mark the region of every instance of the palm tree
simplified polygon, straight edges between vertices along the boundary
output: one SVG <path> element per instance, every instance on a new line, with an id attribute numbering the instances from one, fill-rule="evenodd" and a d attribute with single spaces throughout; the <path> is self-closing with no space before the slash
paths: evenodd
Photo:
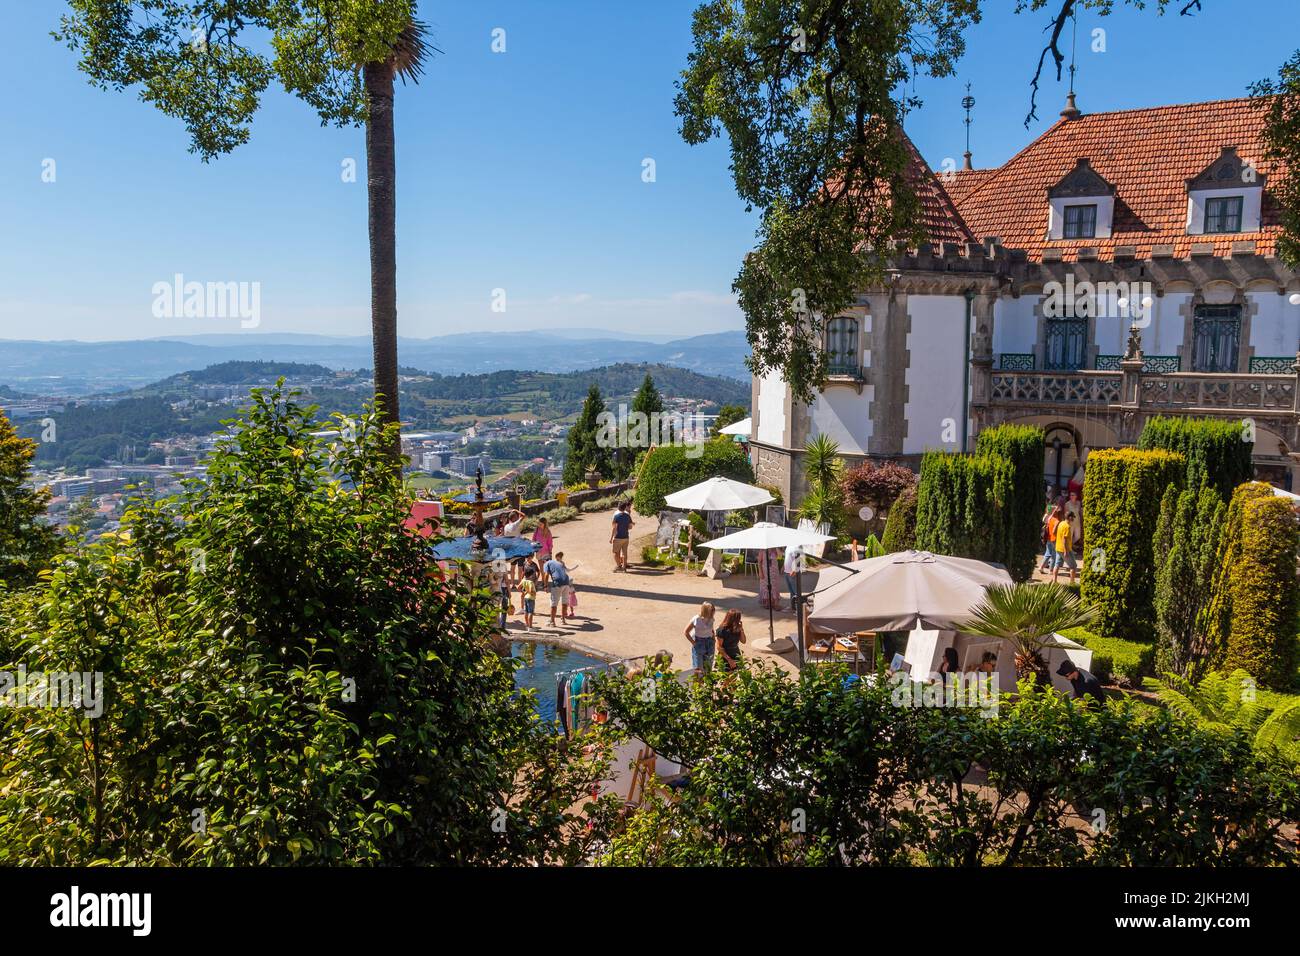
<path id="1" fill-rule="evenodd" d="M 829 533 L 837 534 L 844 523 L 843 496 L 839 481 L 842 470 L 842 462 L 839 456 L 839 444 L 823 433 L 805 444 L 804 467 L 809 489 L 798 510 L 799 516 L 810 520 L 818 527 L 824 526 L 830 529 Z"/>
<path id="2" fill-rule="evenodd" d="M 1041 685 L 1050 684 L 1050 673 L 1042 652 L 1048 638 L 1055 632 L 1084 625 L 1095 617 L 1096 609 L 1082 601 L 1076 593 L 1061 585 L 1024 583 L 1005 585 L 992 585 L 987 588 L 984 600 L 972 612 L 972 619 L 961 628 L 964 632 L 1001 638 L 1012 642 L 1016 652 L 1015 660 L 1018 678 L 1031 677 Z"/>
<path id="3" fill-rule="evenodd" d="M 427 52 L 424 24 L 413 19 L 402 31 L 386 59 L 364 63 L 362 69 L 367 106 L 366 147 L 371 284 L 372 343 L 376 400 L 386 422 L 397 423 L 399 419 L 396 287 L 395 170 L 395 145 L 393 107 L 395 77 L 417 81 Z"/>
<path id="4" fill-rule="evenodd" d="M 1277 707 L 1256 700 L 1253 693 L 1247 693 L 1245 689 L 1254 687 L 1254 680 L 1246 670 L 1237 669 L 1227 676 L 1211 671 L 1197 685 L 1176 673 L 1166 673 L 1165 680 L 1145 678 L 1144 687 L 1155 692 L 1163 703 L 1172 710 L 1189 717 L 1207 728 L 1227 733 L 1240 730 L 1250 735 L 1257 749 L 1276 748 L 1295 759 L 1300 759 L 1300 698 L 1292 699 Z"/>

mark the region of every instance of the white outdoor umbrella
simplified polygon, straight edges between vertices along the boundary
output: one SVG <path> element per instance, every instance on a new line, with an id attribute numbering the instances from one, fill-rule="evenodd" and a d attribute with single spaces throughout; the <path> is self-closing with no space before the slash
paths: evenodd
<path id="1" fill-rule="evenodd" d="M 771 494 L 764 489 L 723 477 L 715 477 L 667 496 L 664 501 L 672 508 L 687 510 L 708 511 L 731 511 L 756 507 L 775 500 Z"/>
<path id="2" fill-rule="evenodd" d="M 749 528 L 734 532 L 713 540 L 701 543 L 703 547 L 714 549 L 742 549 L 765 550 L 780 548 L 810 546 L 834 540 L 834 536 L 822 534 L 814 531 L 780 526 L 770 522 L 758 522 Z"/>
<path id="3" fill-rule="evenodd" d="M 930 630 L 958 630 L 970 619 L 972 610 L 983 601 L 987 585 L 1013 583 L 1004 567 L 976 560 L 908 550 L 845 565 L 858 573 L 843 572 L 844 576 L 817 594 L 809 622 L 822 630 L 838 633 L 861 631 L 909 631 L 919 627 Z M 834 567 L 823 574 L 818 583 L 837 578 Z"/>
<path id="4" fill-rule="evenodd" d="M 753 526 L 704 543 L 704 547 L 712 549 L 743 549 L 764 550 L 793 547 L 806 547 L 834 540 L 832 536 L 808 530 L 784 527 L 768 522 L 758 522 Z M 772 600 L 769 600 L 769 648 L 775 644 Z"/>
<path id="5" fill-rule="evenodd" d="M 739 435 L 747 438 L 750 434 L 752 425 L 752 417 L 748 417 L 720 429 L 718 434 L 732 436 Z"/>

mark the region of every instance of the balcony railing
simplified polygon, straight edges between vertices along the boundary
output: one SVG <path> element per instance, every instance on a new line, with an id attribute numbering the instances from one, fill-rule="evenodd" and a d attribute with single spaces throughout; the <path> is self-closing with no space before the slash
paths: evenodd
<path id="1" fill-rule="evenodd" d="M 1121 396 L 1121 374 L 1117 372 L 1081 371 L 1070 372 L 1040 371 L 995 371 L 991 373 L 991 401 L 996 404 L 1006 403 L 1068 404 L 1081 403 L 1119 403 Z"/>
<path id="2" fill-rule="evenodd" d="M 1143 375 L 1140 385 L 1142 406 L 1205 410 L 1263 410 L 1290 411 L 1295 409 L 1296 376 L 1292 375 L 1179 373 L 1163 375 Z"/>
<path id="3" fill-rule="evenodd" d="M 1152 373 L 1144 370 L 1137 381 L 1137 395 L 1129 397 L 1126 405 L 1122 389 L 1123 372 L 1081 370 L 1072 372 L 995 370 L 990 373 L 990 403 L 997 405 L 1026 404 L 1054 405 L 1099 404 L 1156 410 L 1160 409 L 1203 412 L 1250 411 L 1294 412 L 1296 408 L 1296 376 L 1292 374 Z"/>

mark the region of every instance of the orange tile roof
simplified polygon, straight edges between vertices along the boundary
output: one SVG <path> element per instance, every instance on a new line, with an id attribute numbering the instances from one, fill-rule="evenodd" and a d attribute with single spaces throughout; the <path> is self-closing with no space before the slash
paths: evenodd
<path id="1" fill-rule="evenodd" d="M 991 176 L 1000 170 L 994 168 L 983 169 L 961 169 L 945 174 L 940 172 L 939 176 L 947 193 L 954 203 L 960 206 L 969 195 L 988 181 Z"/>
<path id="2" fill-rule="evenodd" d="M 919 203 L 924 234 L 933 243 L 963 243 L 977 241 L 974 234 L 967 226 L 953 201 L 938 177 L 928 167 L 910 139 L 900 129 L 900 134 L 911 156 L 909 171 Z"/>
<path id="3" fill-rule="evenodd" d="M 1280 210 L 1266 182 L 1260 231 L 1215 236 L 1186 234 L 1187 180 L 1200 174 L 1229 145 L 1270 179 L 1284 174 L 1265 160 L 1262 133 L 1266 117 L 1258 99 L 1245 98 L 1083 115 L 1074 119 L 1061 119 L 998 170 L 959 171 L 948 189 L 960 214 L 959 225 L 978 237 L 997 236 L 1006 248 L 1025 250 L 1032 261 L 1041 261 L 1044 249 L 1060 249 L 1063 261 L 1074 261 L 1080 248 L 1095 248 L 1100 259 L 1111 259 L 1117 246 L 1134 246 L 1136 258 L 1149 258 L 1153 246 L 1172 245 L 1174 257 L 1187 257 L 1193 243 L 1213 243 L 1215 256 L 1228 256 L 1234 241 L 1254 240 L 1257 255 L 1273 256 L 1280 231 Z M 1047 241 L 1049 206 L 1046 191 L 1062 179 L 1085 156 L 1095 171 L 1117 188 L 1111 238 Z"/>

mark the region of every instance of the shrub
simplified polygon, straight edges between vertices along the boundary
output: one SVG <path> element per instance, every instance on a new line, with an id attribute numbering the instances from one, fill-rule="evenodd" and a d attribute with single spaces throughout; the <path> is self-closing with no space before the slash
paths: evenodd
<path id="1" fill-rule="evenodd" d="M 1198 419 L 1183 417 L 1154 417 L 1147 421 L 1139 438 L 1138 447 L 1143 450 L 1162 449 L 1183 455 L 1186 461 L 1184 486 L 1192 491 L 1202 484 L 1208 484 L 1216 490 L 1222 499 L 1227 500 L 1237 485 L 1251 479 L 1254 473 L 1252 457 L 1253 441 L 1245 440 L 1243 425 L 1238 421 L 1219 419 Z"/>
<path id="2" fill-rule="evenodd" d="M 875 462 L 868 459 L 843 473 L 840 480 L 842 492 L 849 506 L 855 510 L 868 505 L 878 512 L 886 512 L 901 494 L 915 487 L 918 477 L 911 469 L 894 462 Z"/>
<path id="3" fill-rule="evenodd" d="M 917 502 L 917 492 L 914 486 L 901 493 L 890 509 L 883 533 L 882 544 L 885 551 L 889 553 L 911 550 L 915 548 L 915 533 Z"/>
<path id="4" fill-rule="evenodd" d="M 1166 486 L 1181 483 L 1186 462 L 1181 455 L 1161 450 L 1099 449 L 1089 454 L 1084 494 L 1084 529 L 1087 545 L 1082 566 L 1081 597 L 1099 608 L 1094 630 L 1112 636 L 1150 640 L 1155 626 L 1154 597 L 1155 582 L 1153 541 Z"/>
<path id="5" fill-rule="evenodd" d="M 1231 620 L 1225 665 L 1228 669 L 1242 669 L 1266 686 L 1278 688 L 1290 685 L 1295 665 L 1293 629 L 1297 598 L 1296 565 L 1297 537 L 1295 518 L 1288 503 L 1270 495 L 1245 501 L 1242 510 L 1240 551 L 1230 575 Z"/>
<path id="6" fill-rule="evenodd" d="M 1004 424 L 982 431 L 977 438 L 976 453 L 982 455 L 998 455 L 1011 462 L 1013 470 L 1013 487 L 1005 512 L 1008 522 L 1005 564 L 1013 579 L 1021 581 L 1030 579 L 1041 549 L 1041 521 L 1044 496 L 1043 478 L 1044 432 L 1039 428 L 1025 425 Z"/>
<path id="7" fill-rule="evenodd" d="M 742 664 L 740 671 L 684 684 L 668 673 L 655 679 L 655 693 L 647 694 L 644 675 L 598 677 L 598 690 L 611 706 L 609 728 L 621 728 L 693 769 L 671 800 L 653 799 L 609 843 L 603 862 L 630 865 L 994 865 L 1259 865 L 1297 862 L 1297 847 L 1281 837 L 1296 819 L 1300 783 L 1289 768 L 1253 750 L 1246 737 L 1213 733 L 1178 715 L 1127 703 L 1082 708 L 1051 690 L 1023 683 L 1018 699 L 1001 698 L 994 715 L 975 707 L 909 706 L 908 684 L 860 681 L 846 688 L 841 668 L 809 667 L 793 678 L 775 669 Z M 1076 808 L 1104 808 L 1108 825 L 1099 831 L 1071 825 Z M 986 787 L 962 786 L 962 780 L 977 765 L 987 769 Z"/>
<path id="8" fill-rule="evenodd" d="M 679 445 L 659 446 L 647 455 L 639 476 L 633 501 L 636 512 L 644 516 L 656 515 L 666 507 L 664 497 L 717 475 L 748 483 L 753 482 L 753 473 L 747 456 L 741 446 L 725 438 L 704 443 L 702 454 L 697 457 L 688 457 L 689 448 Z"/>
<path id="9" fill-rule="evenodd" d="M 916 549 L 943 554 L 1004 563 L 1007 556 L 1008 528 L 1006 509 L 1011 497 L 1014 474 L 1012 464 L 1002 456 L 931 452 L 923 458 L 917 493 L 915 539 Z"/>
<path id="10" fill-rule="evenodd" d="M 1233 606 L 1232 579 L 1241 553 L 1244 509 L 1249 501 L 1274 497 L 1271 486 L 1264 482 L 1244 482 L 1234 489 L 1222 522 L 1214 567 L 1208 604 L 1202 610 L 1197 628 L 1203 636 L 1191 676 L 1199 677 L 1211 670 L 1222 669 L 1226 658 L 1232 622 Z"/>
<path id="11" fill-rule="evenodd" d="M 1170 484 L 1162 502 L 1154 549 L 1157 566 L 1155 586 L 1155 605 L 1157 628 L 1157 659 L 1160 670 L 1186 676 L 1196 655 L 1204 653 L 1200 629 L 1203 613 L 1209 602 L 1220 536 L 1226 508 L 1217 491 L 1205 484 L 1198 490 L 1180 491 Z"/>
<path id="12" fill-rule="evenodd" d="M 352 439 L 329 448 L 311 434 L 321 427 L 312 410 L 280 389 L 254 392 L 253 405 L 209 459 L 208 477 L 177 499 L 134 504 L 119 533 L 71 554 L 45 581 L 0 607 L 0 671 L 22 662 L 34 671 L 101 672 L 108 688 L 97 720 L 77 708 L 0 707 L 0 864 L 89 865 L 93 863 L 197 865 L 542 863 L 571 852 L 581 860 L 588 820 L 570 810 L 605 770 L 579 764 L 540 724 L 528 698 L 515 692 L 510 665 L 490 650 L 492 611 L 486 592 L 430 576 L 426 541 L 401 528 L 410 505 L 390 457 L 396 428 L 367 412 Z M 491 822 L 501 806 L 510 812 L 504 833 Z"/>

